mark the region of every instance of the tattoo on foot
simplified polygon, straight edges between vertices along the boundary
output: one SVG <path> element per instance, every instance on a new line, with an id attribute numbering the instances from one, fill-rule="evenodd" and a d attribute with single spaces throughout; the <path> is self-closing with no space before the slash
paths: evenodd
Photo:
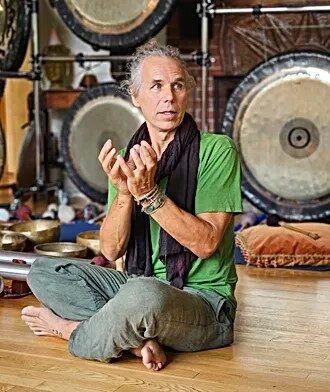
<path id="1" fill-rule="evenodd" d="M 62 332 L 59 331 L 55 329 L 52 330 L 53 333 L 61 338 L 62 338 Z"/>

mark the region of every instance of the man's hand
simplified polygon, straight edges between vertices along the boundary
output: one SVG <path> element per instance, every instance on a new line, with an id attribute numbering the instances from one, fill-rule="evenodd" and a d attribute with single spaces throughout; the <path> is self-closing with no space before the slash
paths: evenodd
<path id="1" fill-rule="evenodd" d="M 154 177 L 157 167 L 157 156 L 154 150 L 146 141 L 142 141 L 140 145 L 133 146 L 130 151 L 130 161 L 134 162 L 135 168 L 134 168 L 129 164 L 120 156 L 117 157 L 117 162 L 119 162 L 120 168 L 127 178 L 127 186 L 129 191 L 134 197 L 138 198 L 149 192 L 154 187 L 155 183 Z"/>
<path id="2" fill-rule="evenodd" d="M 127 178 L 121 169 L 120 164 L 119 157 L 125 162 L 123 158 L 118 155 L 116 150 L 113 146 L 111 140 L 109 139 L 102 148 L 98 157 L 98 159 L 101 164 L 104 171 L 113 184 L 115 185 L 119 193 L 127 195 L 131 195 L 127 185 Z"/>

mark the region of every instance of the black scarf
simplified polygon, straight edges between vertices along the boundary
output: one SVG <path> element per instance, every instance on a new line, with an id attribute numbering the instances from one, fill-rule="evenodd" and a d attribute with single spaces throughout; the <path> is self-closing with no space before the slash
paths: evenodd
<path id="1" fill-rule="evenodd" d="M 178 207 L 192 214 L 195 214 L 195 198 L 199 160 L 200 133 L 195 122 L 190 115 L 186 113 L 182 122 L 178 128 L 173 139 L 166 149 L 158 163 L 155 178 L 157 185 L 163 178 L 168 177 L 166 194 Z M 152 260 L 151 256 L 152 252 L 150 231 L 149 216 L 141 211 L 141 206 L 134 202 L 131 221 L 131 230 L 125 262 L 127 273 L 148 276 L 153 276 Z M 166 279 L 174 286 L 181 289 L 184 285 L 185 279 L 190 269 L 192 261 L 196 260 L 197 256 L 180 244 L 164 230 L 161 227 L 159 245 L 159 255 L 161 260 L 166 266 Z M 150 143 L 150 138 L 146 123 L 143 123 L 129 142 L 124 159 L 128 161 L 130 150 L 135 144 L 140 144 L 143 139 Z"/>

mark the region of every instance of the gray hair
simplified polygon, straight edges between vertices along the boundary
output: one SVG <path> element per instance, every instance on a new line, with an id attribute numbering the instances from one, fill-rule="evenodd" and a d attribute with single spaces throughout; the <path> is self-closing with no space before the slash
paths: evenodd
<path id="1" fill-rule="evenodd" d="M 147 43 L 137 48 L 130 61 L 127 66 L 128 72 L 128 78 L 121 83 L 123 89 L 131 95 L 136 97 L 142 84 L 142 75 L 141 69 L 143 61 L 148 57 L 154 56 L 161 57 L 170 58 L 175 60 L 179 63 L 183 70 L 185 75 L 188 90 L 195 87 L 195 79 L 191 76 L 187 70 L 186 64 L 181 57 L 179 49 L 169 45 L 161 45 L 154 40 L 152 40 Z"/>

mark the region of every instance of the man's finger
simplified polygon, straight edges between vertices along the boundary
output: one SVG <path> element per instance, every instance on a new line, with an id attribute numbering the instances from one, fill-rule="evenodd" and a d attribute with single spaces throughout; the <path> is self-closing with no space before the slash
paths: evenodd
<path id="1" fill-rule="evenodd" d="M 119 155 L 117 156 L 117 160 L 119 163 L 120 167 L 123 172 L 127 177 L 128 178 L 132 178 L 134 177 L 134 173 L 133 172 L 129 167 L 123 158 Z"/>
<path id="2" fill-rule="evenodd" d="M 149 170 L 153 168 L 157 163 L 157 160 L 151 156 L 150 151 L 143 145 L 141 148 L 141 154 L 142 158 L 145 163 L 146 168 Z"/>
<path id="3" fill-rule="evenodd" d="M 98 160 L 100 161 L 101 165 L 106 156 L 113 147 L 111 139 L 108 139 L 100 151 L 99 155 L 98 156 Z"/>
<path id="4" fill-rule="evenodd" d="M 157 155 L 155 151 L 149 143 L 144 140 L 141 142 L 141 146 L 142 146 L 146 147 L 150 154 L 152 158 L 157 160 Z"/>
<path id="5" fill-rule="evenodd" d="M 134 147 L 130 150 L 130 156 L 131 156 L 133 161 L 135 165 L 138 170 L 143 170 L 145 169 L 145 165 L 143 161 L 140 156 L 140 153 L 138 153 Z M 140 148 L 139 151 L 140 152 Z"/>
<path id="6" fill-rule="evenodd" d="M 110 150 L 101 163 L 102 163 L 102 167 L 105 172 L 108 173 L 109 173 L 110 170 L 114 163 L 114 157 L 116 153 L 116 149 L 114 148 Z"/>
<path id="7" fill-rule="evenodd" d="M 114 179 L 117 177 L 118 177 L 119 173 L 120 167 L 118 159 L 116 159 L 115 158 L 114 163 L 109 173 L 111 178 Z"/>

